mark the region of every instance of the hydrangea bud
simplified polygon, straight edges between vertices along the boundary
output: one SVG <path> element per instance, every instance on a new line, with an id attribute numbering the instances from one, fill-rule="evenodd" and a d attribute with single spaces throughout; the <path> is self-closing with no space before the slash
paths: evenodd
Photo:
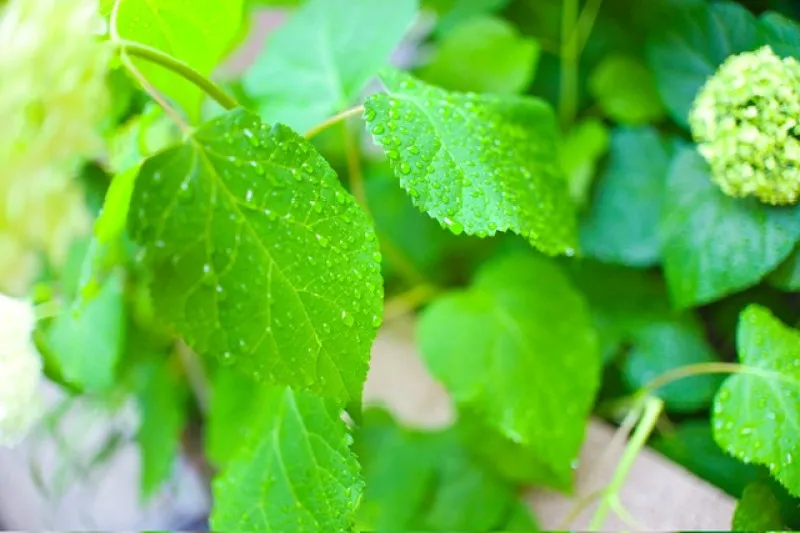
<path id="1" fill-rule="evenodd" d="M 726 194 L 736 197 L 754 196 L 764 203 L 775 205 L 794 204 L 800 199 L 800 91 L 800 62 L 792 58 L 781 59 L 766 45 L 759 50 L 729 57 L 698 93 L 689 117 L 692 133 L 700 152 L 710 165 L 712 178 Z"/>
<path id="2" fill-rule="evenodd" d="M 30 303 L 0 294 L 0 446 L 13 446 L 23 439 L 38 420 L 42 412 L 41 390 L 42 368 L 41 359 L 31 338 L 35 325 L 35 313 Z"/>
<path id="3" fill-rule="evenodd" d="M 5 250 L 18 249 L 23 256 L 44 253 L 55 265 L 64 259 L 69 244 L 76 236 L 88 231 L 90 222 L 80 187 L 74 178 L 82 160 L 97 154 L 102 145 L 97 126 L 104 118 L 108 100 L 106 74 L 110 57 L 110 49 L 98 39 L 98 24 L 102 23 L 97 0 L 9 0 L 0 11 L 0 115 L 3 133 L 0 137 L 0 228 Z M 19 261 L 4 255 L 0 259 L 0 290 L 21 286 L 17 273 Z"/>

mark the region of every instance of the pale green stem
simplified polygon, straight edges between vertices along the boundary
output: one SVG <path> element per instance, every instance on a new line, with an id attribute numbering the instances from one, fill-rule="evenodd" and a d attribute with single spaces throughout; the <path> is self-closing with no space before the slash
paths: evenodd
<path id="1" fill-rule="evenodd" d="M 319 124 L 311 128 L 305 135 L 306 139 L 310 139 L 332 126 L 353 116 L 359 115 L 364 112 L 364 105 L 360 105 L 346 110 L 325 120 Z"/>

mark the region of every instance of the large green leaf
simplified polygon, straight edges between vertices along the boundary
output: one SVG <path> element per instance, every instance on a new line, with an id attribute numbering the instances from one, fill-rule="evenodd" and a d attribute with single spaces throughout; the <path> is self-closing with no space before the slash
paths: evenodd
<path id="1" fill-rule="evenodd" d="M 141 491 L 145 498 L 152 496 L 171 475 L 177 458 L 181 452 L 181 434 L 186 421 L 188 393 L 185 382 L 172 366 L 160 360 L 151 360 L 136 368 L 136 394 L 141 414 L 141 422 L 137 435 L 141 457 Z"/>
<path id="2" fill-rule="evenodd" d="M 581 248 L 586 255 L 602 261 L 639 267 L 652 266 L 659 262 L 661 254 L 659 227 L 665 180 L 669 159 L 667 148 L 656 130 L 647 127 L 632 129 L 624 128 L 615 130 L 612 136 L 608 166 L 596 185 L 591 207 L 581 222 Z"/>
<path id="3" fill-rule="evenodd" d="M 137 181 L 129 218 L 134 239 L 145 248 L 145 259 L 155 273 L 152 289 L 157 316 L 173 327 L 200 355 L 217 355 L 223 363 L 236 363 L 245 371 L 268 382 L 296 387 L 343 400 L 358 398 L 366 375 L 370 347 L 380 321 L 382 298 L 379 249 L 372 228 L 354 200 L 342 188 L 333 170 L 309 143 L 284 126 L 269 127 L 247 112 L 234 110 L 198 129 L 186 142 L 145 161 Z"/>
<path id="4" fill-rule="evenodd" d="M 605 57 L 593 71 L 589 80 L 589 89 L 606 116 L 622 124 L 639 125 L 657 121 L 664 115 L 664 108 L 659 95 L 652 72 L 635 58 L 623 55 L 613 55 Z"/>
<path id="5" fill-rule="evenodd" d="M 349 447 L 351 437 L 341 415 L 341 409 L 328 400 L 279 388 L 263 387 L 250 399 L 260 407 L 249 421 L 249 439 L 243 443 L 213 483 L 214 507 L 211 518 L 211 529 L 222 531 L 311 532 L 328 531 L 337 533 L 351 531 L 355 521 L 355 513 L 362 494 L 363 483 L 359 475 L 359 465 Z"/>
<path id="6" fill-rule="evenodd" d="M 710 179 L 708 164 L 693 148 L 682 148 L 674 157 L 667 180 L 662 225 L 663 259 L 666 277 L 673 300 L 679 306 L 683 307 L 707 303 L 756 284 L 783 261 L 791 252 L 800 235 L 800 207 L 774 207 L 761 204 L 753 199 L 737 199 L 724 195 Z"/>
<path id="7" fill-rule="evenodd" d="M 728 56 L 758 48 L 762 43 L 762 37 L 757 20 L 747 9 L 738 4 L 730 2 L 689 2 L 682 5 L 676 5 L 653 33 L 647 47 L 649 62 L 655 74 L 658 87 L 663 101 L 675 121 L 682 126 L 688 126 L 688 113 L 700 88 Z"/>
<path id="8" fill-rule="evenodd" d="M 555 265 L 545 257 L 516 254 L 485 265 L 469 289 L 448 294 L 436 301 L 422 313 L 418 334 L 422 355 L 433 375 L 444 384 L 456 402 L 477 412 L 494 428 L 508 438 L 527 447 L 538 460 L 566 485 L 570 484 L 573 462 L 576 458 L 583 439 L 585 425 L 598 387 L 601 362 L 596 336 L 586 304 Z"/>
<path id="9" fill-rule="evenodd" d="M 641 388 L 660 375 L 670 370 L 689 365 L 718 361 L 719 358 L 705 337 L 701 323 L 692 314 L 680 317 L 666 317 L 641 326 L 632 332 L 631 341 L 632 347 L 624 362 L 624 376 L 629 386 L 634 390 Z M 689 412 L 707 408 L 711 403 L 721 381 L 719 375 L 702 375 L 688 378 L 672 383 L 656 392 L 664 401 L 668 411 Z"/>
<path id="10" fill-rule="evenodd" d="M 118 12 L 116 20 L 116 28 L 121 38 L 143 43 L 163 51 L 186 63 L 204 75 L 210 75 L 224 57 L 237 37 L 242 20 L 243 0 L 193 0 L 190 4 L 183 0 L 118 0 Z M 133 59 L 135 65 L 156 88 L 180 104 L 192 120 L 199 120 L 203 94 L 196 86 L 177 75 L 163 68 L 141 60 Z"/>
<path id="11" fill-rule="evenodd" d="M 781 516 L 780 502 L 776 498 L 768 485 L 761 483 L 752 483 L 746 487 L 736 507 L 732 522 L 732 529 L 739 531 L 780 531 L 785 529 Z"/>
<path id="12" fill-rule="evenodd" d="M 85 302 L 78 298 L 75 303 L 56 317 L 48 333 L 48 343 L 49 353 L 64 379 L 71 384 L 87 392 L 100 393 L 107 391 L 116 383 L 116 368 L 124 347 L 126 327 L 122 276 L 118 273 L 109 277 L 103 284 L 94 298 Z"/>
<path id="13" fill-rule="evenodd" d="M 548 253 L 573 253 L 576 244 L 574 212 L 561 171 L 557 151 L 557 129 L 554 115 L 549 105 L 537 99 L 509 96 L 496 96 L 449 92 L 423 83 L 400 71 L 386 71 L 381 77 L 389 93 L 375 94 L 366 101 L 365 118 L 376 141 L 383 146 L 392 168 L 415 205 L 455 233 L 485 236 L 508 230 L 524 236 L 535 246 Z"/>
<path id="14" fill-rule="evenodd" d="M 760 22 L 764 35 L 765 42 L 779 55 L 783 57 L 791 57 L 800 58 L 800 26 L 794 21 L 774 12 L 768 12 L 760 17 Z"/>
<path id="15" fill-rule="evenodd" d="M 536 41 L 521 35 L 511 24 L 500 18 L 481 16 L 472 19 L 458 26 L 443 37 L 431 61 L 419 73 L 419 77 L 427 82 L 451 90 L 511 94 L 523 92 L 531 83 L 539 55 L 539 47 Z"/>
<path id="16" fill-rule="evenodd" d="M 454 430 L 425 433 L 405 430 L 397 426 L 387 413 L 377 410 L 368 410 L 364 416 L 364 424 L 355 437 L 354 449 L 363 465 L 366 484 L 363 504 L 359 510 L 358 529 L 373 531 L 535 531 L 536 527 L 529 513 L 518 502 L 514 488 L 478 462 L 474 461 Z"/>
<path id="17" fill-rule="evenodd" d="M 268 121 L 284 123 L 299 131 L 305 131 L 334 113 L 347 107 L 367 82 L 388 60 L 390 55 L 412 23 L 417 11 L 417 0 L 394 0 L 390 2 L 377 2 L 373 0 L 309 0 L 271 36 L 262 53 L 243 79 L 244 87 L 249 95 L 258 100 L 261 116 Z"/>
<path id="18" fill-rule="evenodd" d="M 737 332 L 737 344 L 740 362 L 748 368 L 724 381 L 716 397 L 713 414 L 714 436 L 721 447 L 744 462 L 766 465 L 774 477 L 796 496 L 800 495 L 800 410 L 800 332 L 785 326 L 766 309 L 753 304 L 742 312 Z"/>

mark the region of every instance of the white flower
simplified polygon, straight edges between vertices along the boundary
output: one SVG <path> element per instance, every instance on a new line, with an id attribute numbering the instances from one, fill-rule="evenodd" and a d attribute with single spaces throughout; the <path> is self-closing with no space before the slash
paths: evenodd
<path id="1" fill-rule="evenodd" d="M 34 311 L 30 303 L 0 294 L 0 446 L 14 446 L 24 438 L 42 414 L 41 384 L 42 378 L 42 364 L 40 356 L 31 338 L 36 322 Z"/>
<path id="2" fill-rule="evenodd" d="M 99 14 L 97 0 L 10 0 L 0 12 L 0 98 L 0 231 L 5 249 L 18 249 L 23 257 L 40 253 L 57 266 L 65 257 L 68 247 L 74 238 L 89 231 L 90 222 L 80 186 L 74 178 L 83 160 L 96 154 L 102 147 L 98 126 L 105 116 L 108 98 L 106 80 L 110 51 L 97 37 Z M 18 260 L 0 258 L 0 290 L 19 292 L 18 287 L 25 285 L 35 269 L 24 271 L 24 279 L 19 275 Z"/>

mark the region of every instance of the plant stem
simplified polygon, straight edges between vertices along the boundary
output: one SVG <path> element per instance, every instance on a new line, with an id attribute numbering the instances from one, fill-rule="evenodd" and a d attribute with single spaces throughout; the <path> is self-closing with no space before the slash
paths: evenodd
<path id="1" fill-rule="evenodd" d="M 118 48 L 121 53 L 140 58 L 163 67 L 180 76 L 192 83 L 221 105 L 224 109 L 229 110 L 239 107 L 238 102 L 222 90 L 219 86 L 184 62 L 177 59 L 168 54 L 149 46 L 140 43 L 118 39 L 110 41 Z"/>
<path id="2" fill-rule="evenodd" d="M 654 397 L 646 397 L 644 401 L 643 413 L 623 454 L 611 480 L 606 490 L 606 495 L 601 502 L 589 526 L 588 530 L 594 531 L 600 529 L 604 523 L 609 511 L 616 505 L 615 500 L 623 486 L 629 472 L 639 453 L 643 448 L 654 428 L 663 408 L 663 401 Z"/>
<path id="3" fill-rule="evenodd" d="M 598 14 L 604 0 L 588 0 L 584 7 L 577 22 L 576 29 L 573 33 L 573 37 L 576 42 L 577 50 L 579 56 L 585 48 L 586 44 L 594 26 Z"/>
<path id="4" fill-rule="evenodd" d="M 567 130 L 574 120 L 577 113 L 578 83 L 578 43 L 575 36 L 579 5 L 579 0 L 563 0 L 561 18 L 561 72 L 559 106 L 559 113 L 562 129 Z"/>
<path id="5" fill-rule="evenodd" d="M 363 114 L 364 108 L 363 104 L 355 107 L 348 109 L 329 118 L 317 125 L 311 128 L 305 135 L 306 139 L 310 139 L 332 126 L 353 116 Z"/>
<path id="6" fill-rule="evenodd" d="M 187 345 L 183 341 L 178 341 L 175 347 L 175 350 L 183 368 L 189 385 L 195 398 L 198 407 L 203 417 L 207 416 L 210 408 L 210 401 L 209 394 L 210 386 L 204 369 L 197 354 Z"/>
<path id="7" fill-rule="evenodd" d="M 384 323 L 400 317 L 412 311 L 428 302 L 436 296 L 441 291 L 437 287 L 424 283 L 415 286 L 409 290 L 393 297 L 387 300 L 384 307 Z"/>
<path id="8" fill-rule="evenodd" d="M 56 300 L 52 300 L 39 304 L 34 307 L 34 314 L 37 321 L 54 318 L 60 314 L 62 306 L 60 302 Z"/>
<path id="9" fill-rule="evenodd" d="M 351 115 L 347 115 L 342 118 L 338 118 L 336 121 L 330 122 L 331 124 L 341 120 L 342 127 L 344 138 L 345 149 L 348 171 L 348 179 L 351 192 L 370 220 L 374 220 L 368 205 L 367 195 L 365 190 L 363 172 L 361 167 L 360 154 L 356 138 L 348 124 L 346 118 Z"/>
<path id="10" fill-rule="evenodd" d="M 648 383 L 636 393 L 636 397 L 643 397 L 648 396 L 657 390 L 673 382 L 686 378 L 698 375 L 709 374 L 721 374 L 743 373 L 760 374 L 753 368 L 738 363 L 718 362 L 711 362 L 707 363 L 700 363 L 676 368 L 657 377 Z"/>

